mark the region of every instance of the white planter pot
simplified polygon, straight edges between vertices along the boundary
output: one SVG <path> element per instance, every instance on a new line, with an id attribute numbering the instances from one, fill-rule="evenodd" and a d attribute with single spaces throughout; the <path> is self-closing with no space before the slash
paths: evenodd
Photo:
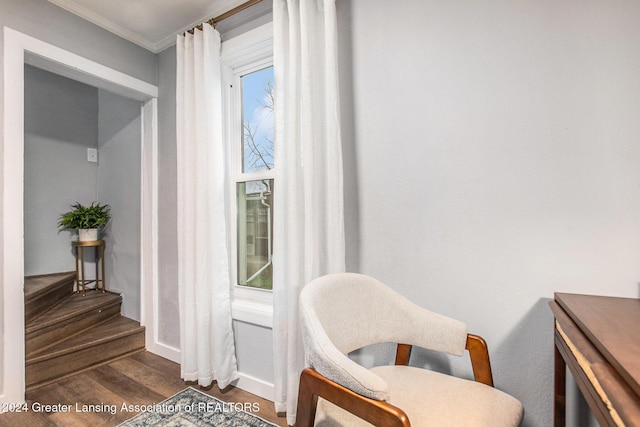
<path id="1" fill-rule="evenodd" d="M 79 241 L 94 241 L 98 240 L 98 231 L 97 227 L 92 229 L 78 229 Z"/>

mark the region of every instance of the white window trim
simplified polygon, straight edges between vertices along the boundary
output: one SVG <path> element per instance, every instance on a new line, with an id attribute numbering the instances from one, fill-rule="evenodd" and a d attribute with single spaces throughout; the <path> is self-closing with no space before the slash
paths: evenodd
<path id="1" fill-rule="evenodd" d="M 232 319 L 271 328 L 273 323 L 273 296 L 272 291 L 241 286 L 237 286 L 237 217 L 236 184 L 240 181 L 249 181 L 274 178 L 274 171 L 266 171 L 240 174 L 237 168 L 238 160 L 242 155 L 242 147 L 235 143 L 241 139 L 242 126 L 237 126 L 240 109 L 236 103 L 240 89 L 240 76 L 265 68 L 273 64 L 273 24 L 269 23 L 221 43 L 221 49 L 225 103 L 224 111 L 228 113 L 225 118 L 225 140 L 229 145 L 227 164 L 230 165 L 229 190 L 229 221 L 231 233 L 230 266 L 232 285 Z"/>

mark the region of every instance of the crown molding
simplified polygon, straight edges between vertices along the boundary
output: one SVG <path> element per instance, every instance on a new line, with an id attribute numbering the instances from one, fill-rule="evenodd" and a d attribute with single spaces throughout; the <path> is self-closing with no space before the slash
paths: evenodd
<path id="1" fill-rule="evenodd" d="M 154 53 L 158 53 L 157 44 L 107 19 L 84 7 L 79 5 L 71 0 L 47 0 L 50 2 L 70 12 L 111 32 L 120 37 L 138 45 Z"/>
<path id="2" fill-rule="evenodd" d="M 139 33 L 126 28 L 106 18 L 86 7 L 79 4 L 73 0 L 47 0 L 51 3 L 122 38 L 140 46 L 149 51 L 156 54 L 175 44 L 176 40 L 176 34 L 180 34 L 212 18 L 220 15 L 237 6 L 241 5 L 245 0 L 223 0 L 211 1 L 206 9 L 202 11 L 202 17 L 195 20 L 177 31 L 171 33 L 165 37 L 158 41 L 148 39 Z"/>

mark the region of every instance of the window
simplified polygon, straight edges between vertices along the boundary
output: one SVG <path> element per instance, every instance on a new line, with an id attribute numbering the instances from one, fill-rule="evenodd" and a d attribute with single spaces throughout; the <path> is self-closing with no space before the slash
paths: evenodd
<path id="1" fill-rule="evenodd" d="M 235 143 L 241 145 L 240 149 L 242 154 L 240 161 L 241 173 L 236 175 L 237 219 L 237 285 L 272 290 L 272 250 L 274 166 L 273 152 L 274 130 L 273 109 L 274 105 L 273 92 L 273 66 L 265 68 L 240 76 L 242 120 L 235 126 L 242 126 L 241 138 Z M 247 179 L 251 177 L 260 179 Z"/>
<path id="2" fill-rule="evenodd" d="M 227 87 L 227 100 L 225 110 L 227 127 L 226 134 L 229 156 L 231 222 L 233 229 L 231 233 L 232 279 L 234 306 L 238 306 L 237 302 L 242 301 L 268 305 L 271 311 L 273 275 L 272 255 L 273 245 L 273 195 L 276 190 L 274 155 L 274 92 L 274 75 L 272 59 L 272 25 L 267 25 L 224 42 L 222 46 L 222 51 Z"/>
<path id="3" fill-rule="evenodd" d="M 273 179 L 237 182 L 236 188 L 237 204 L 237 285 L 272 290 L 272 261 L 273 197 Z"/>

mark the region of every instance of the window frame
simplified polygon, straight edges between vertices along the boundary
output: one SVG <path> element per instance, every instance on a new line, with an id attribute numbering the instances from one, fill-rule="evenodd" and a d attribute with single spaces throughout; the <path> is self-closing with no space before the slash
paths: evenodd
<path id="1" fill-rule="evenodd" d="M 227 147 L 229 224 L 231 297 L 232 301 L 232 315 L 233 319 L 272 328 L 273 318 L 273 291 L 238 285 L 238 230 L 237 183 L 267 179 L 273 180 L 276 192 L 275 169 L 247 173 L 242 171 L 243 143 L 241 77 L 273 65 L 273 24 L 268 23 L 223 42 L 221 47 L 223 94 L 224 98 L 223 118 L 225 126 L 224 138 Z"/>

